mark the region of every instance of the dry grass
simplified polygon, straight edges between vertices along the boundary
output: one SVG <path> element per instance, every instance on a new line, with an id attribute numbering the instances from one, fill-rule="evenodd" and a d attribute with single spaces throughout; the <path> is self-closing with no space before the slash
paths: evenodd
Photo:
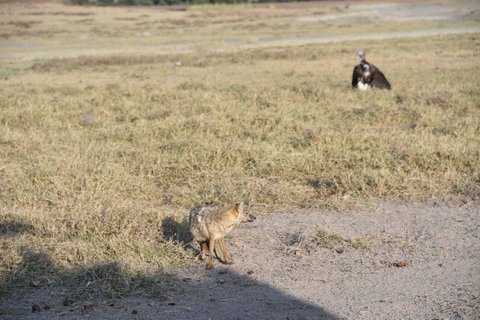
<path id="1" fill-rule="evenodd" d="M 315 251 L 319 248 L 336 249 L 336 250 L 343 249 L 350 247 L 354 249 L 368 250 L 369 246 L 364 239 L 349 239 L 337 234 L 333 234 L 325 230 L 321 229 L 317 227 L 307 229 L 299 235 L 295 235 L 287 250 L 290 253 L 297 251 L 300 249 L 310 251 L 308 252 Z"/>
<path id="2" fill-rule="evenodd" d="M 97 294 L 114 296 L 149 286 L 157 290 L 156 283 L 166 283 L 162 271 L 170 265 L 187 265 L 195 260 L 184 216 L 196 204 L 227 203 L 234 197 L 248 202 L 252 213 L 286 207 L 339 208 L 364 204 L 371 200 L 419 200 L 478 201 L 480 192 L 480 92 L 478 34 L 363 43 L 357 42 L 242 51 L 235 53 L 196 52 L 191 54 L 82 56 L 77 58 L 30 61 L 11 61 L 0 69 L 0 215 L 0 283 L 4 290 L 10 285 L 25 285 L 37 278 L 45 285 L 65 282 L 76 285 L 79 295 Z M 366 49 L 371 60 L 385 72 L 393 86 L 393 91 L 357 92 L 348 87 L 357 48 Z"/>

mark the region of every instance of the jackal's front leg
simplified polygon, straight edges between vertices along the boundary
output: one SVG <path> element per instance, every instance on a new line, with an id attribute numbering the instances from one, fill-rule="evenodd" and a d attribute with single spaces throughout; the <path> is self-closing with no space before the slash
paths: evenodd
<path id="1" fill-rule="evenodd" d="M 226 247 L 224 242 L 224 238 L 220 238 L 219 241 L 220 246 L 223 254 L 224 260 L 227 265 L 230 265 L 234 263 L 233 260 L 229 259 L 228 255 L 226 251 Z"/>
<path id="2" fill-rule="evenodd" d="M 208 270 L 212 269 L 213 267 L 213 256 L 215 248 L 215 240 L 211 239 L 208 241 L 209 247 L 209 255 L 208 264 L 206 268 Z"/>

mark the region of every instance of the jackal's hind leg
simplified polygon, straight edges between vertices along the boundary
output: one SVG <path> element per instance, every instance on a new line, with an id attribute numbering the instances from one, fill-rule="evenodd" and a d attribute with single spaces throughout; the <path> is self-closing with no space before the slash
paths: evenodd
<path id="1" fill-rule="evenodd" d="M 220 260 L 220 258 L 216 250 L 216 248 L 214 245 L 214 253 L 216 258 Z"/>

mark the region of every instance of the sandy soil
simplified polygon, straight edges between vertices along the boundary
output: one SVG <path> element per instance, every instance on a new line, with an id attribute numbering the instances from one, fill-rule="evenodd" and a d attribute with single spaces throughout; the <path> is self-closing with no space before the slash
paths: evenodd
<path id="1" fill-rule="evenodd" d="M 297 45 L 313 44 L 362 40 L 379 40 L 401 38 L 413 38 L 431 36 L 440 36 L 448 34 L 479 33 L 480 31 L 480 27 L 462 27 L 458 28 L 437 28 L 424 30 L 404 31 L 395 31 L 377 32 L 365 34 L 354 34 L 336 35 L 312 37 L 300 37 L 281 39 L 280 40 L 270 39 L 252 44 L 245 44 L 244 47 L 252 48 L 265 47 L 277 47 Z"/>
<path id="2" fill-rule="evenodd" d="M 173 285 L 169 286 L 166 295 L 153 298 L 128 298 L 116 301 L 93 301 L 65 307 L 61 304 L 68 293 L 65 288 L 45 288 L 13 293 L 0 299 L 0 318 L 5 319 L 124 319 L 372 319 L 477 319 L 480 312 L 480 242 L 480 207 L 469 204 L 461 206 L 440 206 L 421 204 L 390 204 L 377 205 L 369 210 L 352 213 L 318 212 L 286 212 L 258 217 L 255 222 L 241 225 L 234 231 L 227 247 L 236 263 L 228 267 L 216 259 L 213 271 L 205 271 L 202 261 L 187 270 L 173 269 L 169 270 Z M 314 240 L 318 229 L 348 239 L 360 239 L 369 249 L 355 249 L 347 242 L 333 242 L 331 247 L 318 246 Z M 52 306 L 50 310 L 31 313 L 33 303 Z M 399 267 L 399 262 L 405 262 L 406 267 Z M 344 253 L 338 253 L 337 249 L 344 249 Z"/>

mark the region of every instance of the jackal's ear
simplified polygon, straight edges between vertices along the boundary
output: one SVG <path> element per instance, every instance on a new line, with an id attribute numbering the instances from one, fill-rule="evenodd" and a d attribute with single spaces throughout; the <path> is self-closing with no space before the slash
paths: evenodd
<path id="1" fill-rule="evenodd" d="M 237 207 L 237 211 L 241 214 L 243 214 L 244 210 L 244 205 L 243 200 Z"/>

